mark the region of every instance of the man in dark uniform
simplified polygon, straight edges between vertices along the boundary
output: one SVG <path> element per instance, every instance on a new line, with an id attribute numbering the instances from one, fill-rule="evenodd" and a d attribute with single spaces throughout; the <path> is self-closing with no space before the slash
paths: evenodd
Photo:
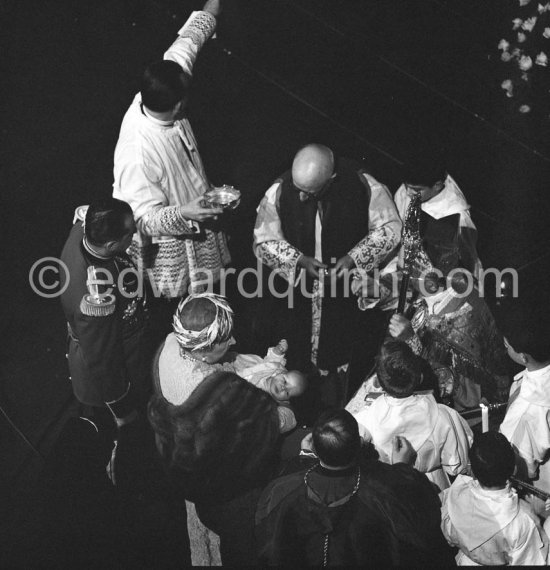
<path id="1" fill-rule="evenodd" d="M 98 556 L 103 556 L 111 548 L 100 546 L 103 531 L 116 536 L 124 528 L 124 543 L 116 548 L 131 560 L 167 560 L 188 558 L 188 545 L 180 538 L 186 536 L 186 512 L 157 462 L 153 436 L 146 420 L 145 407 L 149 394 L 150 368 L 145 303 L 142 294 L 142 281 L 126 252 L 136 228 L 132 211 L 126 202 L 109 198 L 78 209 L 73 227 L 60 257 L 67 267 L 70 280 L 61 299 L 69 330 L 68 362 L 74 393 L 80 404 L 80 418 L 71 418 L 64 429 L 63 440 L 73 447 L 61 447 L 57 454 L 75 453 L 64 463 L 70 467 L 54 473 L 56 481 L 69 489 L 66 507 L 57 499 L 53 506 L 75 522 L 78 539 L 90 529 L 89 541 Z M 100 484 L 105 484 L 105 464 L 110 481 L 117 486 L 117 493 L 106 494 Z M 74 528 L 70 524 L 67 531 L 70 540 Z M 113 521 L 113 503 L 118 516 Z"/>
<path id="2" fill-rule="evenodd" d="M 68 268 L 69 284 L 60 298 L 68 325 L 68 362 L 75 396 L 81 404 L 81 415 L 92 420 L 98 429 L 113 429 L 127 424 L 137 417 L 137 408 L 145 402 L 146 393 L 145 382 L 148 370 L 144 340 L 145 328 L 145 312 L 141 289 L 141 281 L 130 259 L 125 252 L 136 229 L 131 208 L 127 203 L 110 198 L 92 203 L 87 209 L 78 209 L 74 225 L 60 257 Z"/>

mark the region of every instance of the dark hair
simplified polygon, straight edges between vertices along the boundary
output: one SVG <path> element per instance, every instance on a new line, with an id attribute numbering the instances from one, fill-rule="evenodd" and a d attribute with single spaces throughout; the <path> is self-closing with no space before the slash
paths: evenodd
<path id="1" fill-rule="evenodd" d="M 489 487 L 503 487 L 514 472 L 515 466 L 515 455 L 512 446 L 504 435 L 497 432 L 490 431 L 476 436 L 469 454 L 472 472 L 482 485 Z"/>
<path id="2" fill-rule="evenodd" d="M 126 221 L 128 216 L 133 216 L 132 209 L 126 202 L 113 198 L 107 198 L 105 199 L 92 202 L 88 208 L 85 219 L 85 234 L 88 241 L 91 245 L 101 246 L 111 241 L 120 241 L 128 232 Z"/>
<path id="3" fill-rule="evenodd" d="M 403 169 L 403 179 L 405 183 L 430 187 L 434 186 L 437 182 L 445 180 L 447 173 L 444 157 L 441 152 L 433 149 L 423 149 L 421 148 L 408 157 Z"/>
<path id="4" fill-rule="evenodd" d="M 208 298 L 200 297 L 189 301 L 181 310 L 177 310 L 178 317 L 188 330 L 200 331 L 213 322 L 217 315 L 216 307 Z"/>
<path id="5" fill-rule="evenodd" d="M 398 340 L 388 340 L 381 347 L 377 360 L 376 372 L 381 386 L 389 395 L 398 398 L 404 398 L 409 396 L 417 389 L 421 382 L 422 378 L 423 361 L 412 350 L 406 343 Z"/>
<path id="6" fill-rule="evenodd" d="M 516 352 L 528 354 L 536 361 L 542 363 L 550 360 L 550 330 L 547 326 L 550 311 L 547 306 L 532 307 L 518 299 L 514 299 L 503 306 L 502 310 L 497 312 L 497 322 L 501 332 L 511 346 Z"/>
<path id="7" fill-rule="evenodd" d="M 186 350 L 192 350 L 200 345 L 212 348 L 214 344 L 224 342 L 230 339 L 233 333 L 233 312 L 225 297 L 210 293 L 202 293 L 200 294 L 191 294 L 180 302 L 173 318 L 173 329 L 179 344 Z M 188 331 L 201 333 L 190 337 Z M 209 327 L 215 322 L 215 328 Z"/>
<path id="8" fill-rule="evenodd" d="M 361 448 L 361 440 L 357 422 L 351 414 L 342 408 L 337 410 L 326 410 L 320 415 L 313 428 L 313 444 L 317 455 L 321 461 L 330 466 L 339 467 L 345 466 L 351 463 L 357 458 Z"/>
<path id="9" fill-rule="evenodd" d="M 190 76 L 184 72 L 180 65 L 173 61 L 169 60 L 163 60 L 151 64 L 146 68 L 142 78 L 140 91 L 143 105 L 152 111 L 157 112 L 163 112 L 170 111 L 179 102 L 187 96 L 189 91 L 191 80 Z"/>
<path id="10" fill-rule="evenodd" d="M 187 496 L 192 500 L 202 499 L 227 500 L 245 490 L 267 482 L 272 475 L 277 450 L 276 445 L 279 435 L 277 409 L 275 402 L 271 397 L 234 373 L 216 372 L 205 378 L 182 405 L 176 406 L 169 403 L 161 396 L 154 396 L 149 404 L 149 420 L 156 434 L 157 446 L 161 455 L 171 472 L 176 472 L 181 477 Z"/>

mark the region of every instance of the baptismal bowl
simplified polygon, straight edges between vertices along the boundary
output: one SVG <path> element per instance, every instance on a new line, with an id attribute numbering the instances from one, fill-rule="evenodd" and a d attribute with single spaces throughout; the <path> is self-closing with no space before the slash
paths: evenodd
<path id="1" fill-rule="evenodd" d="M 207 203 L 213 208 L 220 208 L 233 210 L 240 204 L 241 192 L 232 186 L 228 185 L 224 185 L 220 187 L 215 187 L 205 193 L 204 197 Z"/>

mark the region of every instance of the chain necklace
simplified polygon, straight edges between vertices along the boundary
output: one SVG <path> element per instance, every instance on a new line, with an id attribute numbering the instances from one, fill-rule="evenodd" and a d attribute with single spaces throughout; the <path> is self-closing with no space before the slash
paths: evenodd
<path id="1" fill-rule="evenodd" d="M 201 359 L 193 357 L 193 356 L 184 349 L 180 347 L 180 356 L 184 359 L 193 362 L 208 364 L 205 359 L 205 356 Z"/>
<path id="2" fill-rule="evenodd" d="M 329 534 L 330 533 L 326 533 L 324 538 L 323 555 L 323 567 L 327 567 L 328 563 Z M 309 469 L 308 469 L 304 475 L 304 482 L 305 486 L 315 494 L 319 499 L 321 498 L 317 492 L 312 488 L 308 482 L 308 475 L 321 464 L 317 463 Z M 361 476 L 361 471 L 358 465 L 357 472 L 357 477 L 355 485 L 352 491 L 348 496 L 348 501 L 358 492 L 360 484 Z"/>

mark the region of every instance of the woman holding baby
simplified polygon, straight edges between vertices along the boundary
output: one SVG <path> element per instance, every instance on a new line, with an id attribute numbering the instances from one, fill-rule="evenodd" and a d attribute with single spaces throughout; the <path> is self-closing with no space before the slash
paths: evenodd
<path id="1" fill-rule="evenodd" d="M 182 487 L 186 499 L 192 565 L 244 564 L 254 564 L 255 556 L 253 538 L 255 505 L 261 490 L 273 475 L 278 461 L 279 433 L 293 428 L 296 423 L 288 400 L 305 389 L 305 380 L 299 372 L 286 370 L 284 354 L 287 347 L 284 341 L 270 350 L 265 358 L 252 355 L 239 355 L 229 350 L 233 343 L 233 312 L 222 296 L 205 293 L 188 297 L 179 304 L 173 320 L 173 333 L 169 334 L 159 354 L 155 396 L 150 403 L 149 416 L 156 435 L 157 446 L 175 483 Z"/>

